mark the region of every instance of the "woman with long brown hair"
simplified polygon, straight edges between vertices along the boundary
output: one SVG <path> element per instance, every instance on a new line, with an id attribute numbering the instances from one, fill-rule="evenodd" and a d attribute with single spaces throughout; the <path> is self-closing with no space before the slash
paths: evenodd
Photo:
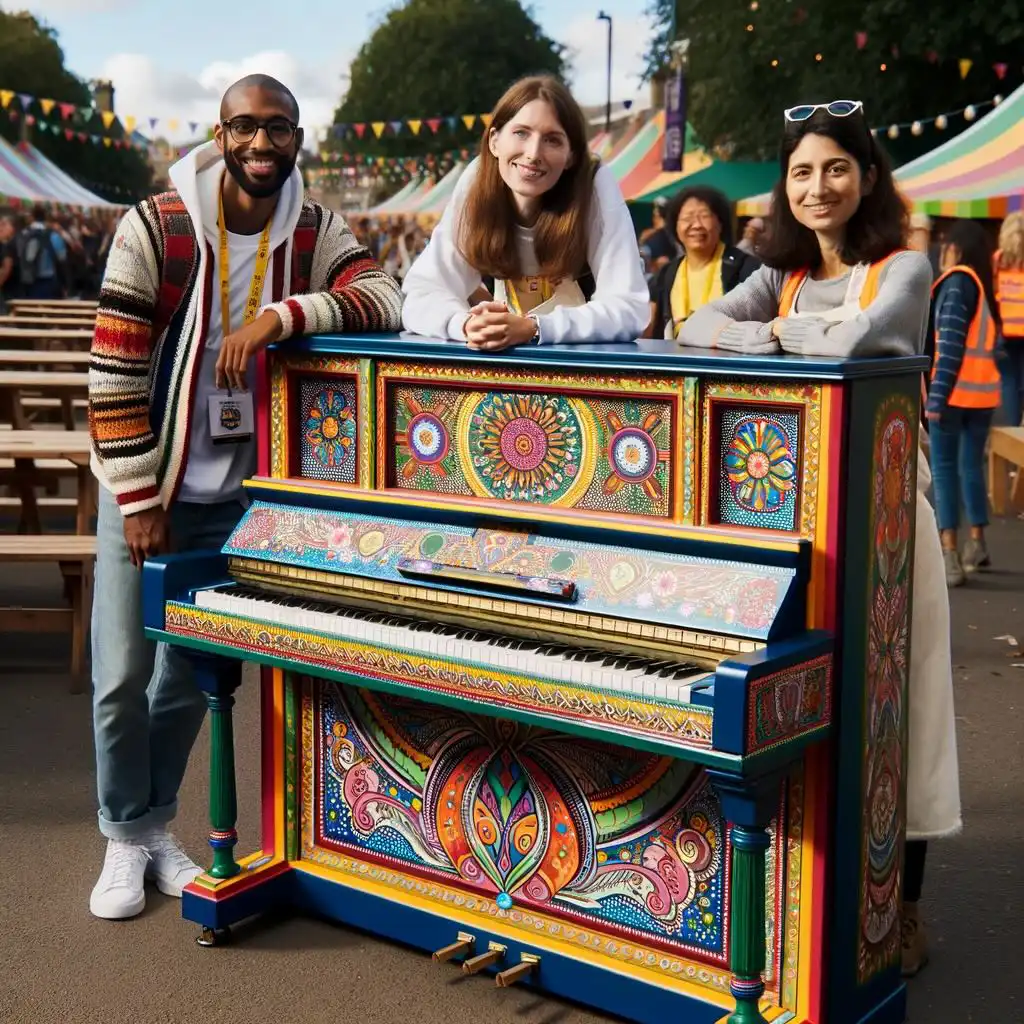
<path id="1" fill-rule="evenodd" d="M 584 114 L 563 83 L 554 77 L 536 76 L 517 81 L 498 102 L 476 158 L 464 172 L 428 245 L 405 276 L 403 322 L 406 329 L 422 335 L 466 341 L 470 347 L 492 352 L 523 343 L 632 340 L 640 336 L 648 321 L 648 291 L 632 222 L 614 176 L 588 153 Z"/>

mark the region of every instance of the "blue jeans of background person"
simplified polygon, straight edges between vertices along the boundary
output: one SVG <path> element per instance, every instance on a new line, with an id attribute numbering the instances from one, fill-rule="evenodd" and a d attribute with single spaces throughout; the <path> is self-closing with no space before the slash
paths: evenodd
<path id="1" fill-rule="evenodd" d="M 155 643 L 144 637 L 142 610 L 142 572 L 131 564 L 123 532 L 123 518 L 113 496 L 100 485 L 97 524 L 97 555 L 92 626 L 93 707 L 100 831 L 109 838 L 134 839 L 153 828 L 165 826 L 176 815 L 177 794 L 207 707 L 204 695 L 194 684 L 191 667 L 180 648 Z M 235 501 L 213 504 L 175 503 L 170 514 L 171 543 L 177 552 L 221 547 L 245 511 L 240 503 Z"/>
<path id="2" fill-rule="evenodd" d="M 46 300 L 58 299 L 62 297 L 62 291 L 60 281 L 55 277 L 38 279 L 24 287 L 24 298 Z"/>
<path id="3" fill-rule="evenodd" d="M 929 421 L 929 436 L 931 448 L 931 463 L 937 523 L 940 530 L 954 530 L 959 526 L 961 496 L 969 525 L 981 527 L 988 525 L 988 512 L 985 476 L 985 448 L 994 413 L 994 409 L 970 409 L 948 407 L 938 421 Z"/>
<path id="4" fill-rule="evenodd" d="M 1024 338 L 1002 339 L 998 362 L 1002 384 L 1001 421 L 1003 425 L 1020 426 L 1024 412 Z"/>

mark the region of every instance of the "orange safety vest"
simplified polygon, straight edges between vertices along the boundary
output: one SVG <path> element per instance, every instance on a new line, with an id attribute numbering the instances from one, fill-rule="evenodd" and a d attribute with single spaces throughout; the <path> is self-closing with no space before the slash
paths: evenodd
<path id="1" fill-rule="evenodd" d="M 996 299 L 998 304 L 1003 336 L 1007 338 L 1024 338 L 1024 269 L 1016 269 L 1002 268 L 998 266 L 999 253 L 997 253 L 994 270 Z"/>
<path id="2" fill-rule="evenodd" d="M 996 325 L 992 318 L 982 283 L 976 272 L 967 265 L 958 265 L 949 269 L 936 280 L 932 288 L 933 299 L 944 281 L 953 273 L 964 273 L 970 276 L 977 286 L 979 297 L 977 308 L 968 328 L 963 359 L 954 388 L 947 402 L 948 406 L 959 408 L 997 408 L 1000 403 L 1000 377 L 995 357 L 997 337 Z M 931 379 L 935 377 L 937 357 L 931 369 Z"/>
<path id="3" fill-rule="evenodd" d="M 884 268 L 893 257 L 903 250 L 896 250 L 887 257 L 870 265 L 859 300 L 861 308 L 865 309 L 877 297 L 881 273 Z M 784 280 L 781 294 L 779 300 L 779 317 L 785 317 L 790 314 L 798 291 L 800 286 L 810 271 L 806 269 L 789 272 Z"/>

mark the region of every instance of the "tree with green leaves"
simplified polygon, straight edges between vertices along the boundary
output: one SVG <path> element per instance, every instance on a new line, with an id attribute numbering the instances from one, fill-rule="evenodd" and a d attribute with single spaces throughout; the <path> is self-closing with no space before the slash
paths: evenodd
<path id="1" fill-rule="evenodd" d="M 92 142 L 92 136 L 123 140 L 126 134 L 117 120 L 108 128 L 104 127 L 100 113 L 92 108 L 92 97 L 88 86 L 65 67 L 64 56 L 55 31 L 27 13 L 6 13 L 0 9 L 0 88 L 32 96 L 35 100 L 26 111 L 16 95 L 6 110 L 0 110 L 0 135 L 12 142 L 20 141 L 24 118 L 32 117 L 33 123 L 27 127 L 29 141 L 60 168 L 94 192 L 111 201 L 125 203 L 141 198 L 148 190 L 150 173 L 145 156 L 133 148 L 116 148 Z M 75 106 L 72 118 L 64 119 L 58 105 L 47 114 L 39 103 L 40 99 L 51 99 Z M 79 134 L 86 135 L 86 142 L 80 141 Z M 64 132 L 72 132 L 69 140 Z"/>
<path id="2" fill-rule="evenodd" d="M 476 147 L 481 129 L 479 120 L 468 130 L 460 115 L 488 113 L 505 89 L 517 78 L 533 73 L 566 73 L 565 49 L 546 35 L 518 0 L 409 0 L 390 11 L 360 50 L 351 66 L 349 89 L 335 115 L 335 126 L 346 126 L 343 136 L 329 135 L 325 149 L 391 157 L 416 156 Z M 418 134 L 413 134 L 407 124 L 408 119 L 425 119 Z M 369 125 L 382 121 L 389 125 L 378 139 Z M 435 117 L 442 120 L 436 133 L 424 122 Z M 357 123 L 366 125 L 361 140 L 351 126 Z M 395 134 L 390 122 L 403 122 Z"/>
<path id="3" fill-rule="evenodd" d="M 765 159 L 776 154 L 783 109 L 797 104 L 842 98 L 862 100 L 870 123 L 875 127 L 929 118 L 1010 92 L 1022 81 L 1021 49 L 1024 42 L 1024 1 L 1006 0 L 999 4 L 966 5 L 962 0 L 867 0 L 848 4 L 810 0 L 654 0 L 649 10 L 657 28 L 647 56 L 649 76 L 666 67 L 671 39 L 688 39 L 688 116 L 703 144 L 713 149 L 720 147 L 736 158 Z M 918 148 L 939 145 L 943 133 L 929 130 Z M 965 76 L 961 71 L 961 60 L 971 61 Z M 965 122 L 959 117 L 950 129 L 962 128 Z"/>

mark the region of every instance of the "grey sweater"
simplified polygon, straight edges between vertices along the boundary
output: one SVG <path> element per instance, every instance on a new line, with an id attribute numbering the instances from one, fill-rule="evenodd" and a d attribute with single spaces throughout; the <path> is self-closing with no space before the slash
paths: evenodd
<path id="1" fill-rule="evenodd" d="M 725 296 L 699 309 L 682 326 L 678 340 L 683 345 L 708 348 L 715 347 L 752 354 L 765 354 L 783 351 L 796 354 L 844 358 L 917 354 L 924 351 L 924 338 L 929 316 L 932 270 L 927 257 L 911 250 L 897 255 L 882 269 L 877 296 L 870 306 L 837 325 L 812 316 L 780 320 L 775 328 L 779 341 L 772 337 L 772 324 L 777 318 L 785 272 L 764 266 Z M 808 278 L 798 296 L 795 312 L 810 314 L 835 309 L 843 304 L 850 277 L 849 272 L 838 279 L 819 281 Z"/>

